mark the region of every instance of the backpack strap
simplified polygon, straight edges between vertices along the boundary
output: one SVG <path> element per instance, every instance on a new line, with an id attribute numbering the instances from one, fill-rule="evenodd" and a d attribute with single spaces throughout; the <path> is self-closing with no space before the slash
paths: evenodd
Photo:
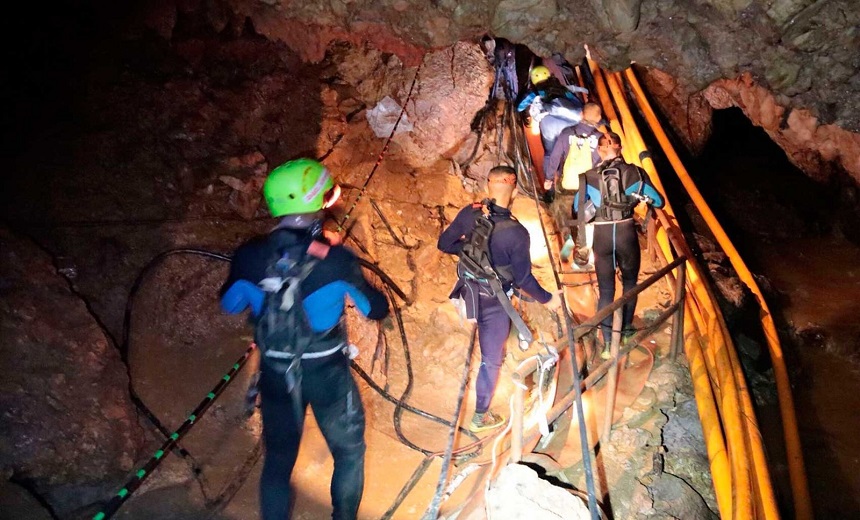
<path id="1" fill-rule="evenodd" d="M 284 352 L 268 347 L 262 337 L 256 338 L 265 357 L 273 360 L 300 359 L 305 354 L 305 350 L 317 335 L 323 336 L 330 331 L 318 335 L 313 332 L 302 308 L 290 312 L 296 305 L 301 306 L 303 298 L 300 287 L 327 254 L 330 247 L 321 242 L 312 241 L 303 252 L 302 256 L 291 267 L 283 266 L 270 270 L 268 277 L 260 281 L 259 285 L 266 294 L 265 306 L 270 310 L 259 319 L 266 320 L 266 330 L 271 331 L 287 328 L 298 333 L 292 352 Z M 283 259 L 289 248 L 279 250 L 278 256 Z M 294 363 L 291 363 L 288 371 L 293 368 Z M 283 311 L 287 314 L 280 314 L 276 311 Z M 280 322 L 286 317 L 287 323 Z"/>
<path id="2" fill-rule="evenodd" d="M 624 166 L 635 168 L 640 178 L 639 195 L 644 188 L 641 173 L 636 166 L 625 163 L 621 157 L 617 157 L 604 163 L 600 168 L 598 172 L 598 177 L 601 194 L 601 206 L 604 216 L 611 220 L 617 220 L 610 217 L 612 210 L 628 213 L 638 204 L 639 199 L 626 194 L 625 172 L 630 170 Z M 616 202 L 608 199 L 607 195 L 604 191 L 605 184 L 605 172 L 610 169 L 617 170 L 619 196 L 624 201 Z"/>
<path id="3" fill-rule="evenodd" d="M 498 268 L 492 265 L 492 260 L 490 252 L 490 239 L 495 232 L 515 226 L 519 223 L 512 215 L 505 219 L 498 222 L 492 221 L 492 216 L 497 214 L 492 211 L 492 201 L 485 199 L 482 203 L 473 204 L 472 208 L 482 207 L 481 213 L 475 217 L 475 223 L 469 243 L 465 245 L 461 253 L 457 272 L 465 279 L 465 283 L 473 283 L 489 288 L 497 299 L 521 337 L 530 343 L 533 339 L 532 333 L 512 304 L 510 299 L 503 286 L 514 278 L 509 268 Z"/>

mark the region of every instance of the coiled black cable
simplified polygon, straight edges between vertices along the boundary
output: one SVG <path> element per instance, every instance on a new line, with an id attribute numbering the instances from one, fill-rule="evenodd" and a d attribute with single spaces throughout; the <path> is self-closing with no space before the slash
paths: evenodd
<path id="1" fill-rule="evenodd" d="M 384 390 L 357 364 L 351 363 L 352 369 L 373 389 L 386 400 L 395 404 L 394 421 L 395 430 L 401 442 L 409 447 L 425 454 L 429 460 L 440 454 L 420 447 L 409 441 L 401 431 L 401 418 L 404 410 L 452 429 L 457 427 L 455 423 L 406 403 L 414 383 L 413 374 L 407 339 L 400 309 L 394 297 L 395 294 L 408 304 L 412 303 L 399 286 L 383 271 L 375 264 L 363 258 L 359 258 L 360 265 L 376 274 L 383 283 L 395 316 L 403 343 L 408 379 L 407 387 L 399 399 Z M 131 327 L 135 298 L 140 288 L 154 269 L 166 258 L 176 255 L 189 254 L 229 262 L 232 257 L 224 254 L 196 248 L 177 248 L 165 251 L 152 258 L 141 270 L 133 283 L 128 296 L 125 309 L 121 343 L 118 347 L 129 376 L 129 390 L 133 402 L 140 412 L 160 431 L 167 437 L 171 433 L 135 392 L 132 385 L 129 358 Z M 209 512 L 223 509 L 250 474 L 249 466 L 252 467 L 260 459 L 260 451 L 258 446 L 253 451 L 235 479 L 225 486 L 220 494 L 207 504 L 213 509 Z M 480 449 L 483 443 L 473 432 L 458 426 L 460 432 L 476 441 L 453 452 L 460 455 L 466 451 Z M 194 472 L 199 474 L 200 470 L 190 453 L 178 446 L 177 451 L 182 457 L 191 459 Z"/>

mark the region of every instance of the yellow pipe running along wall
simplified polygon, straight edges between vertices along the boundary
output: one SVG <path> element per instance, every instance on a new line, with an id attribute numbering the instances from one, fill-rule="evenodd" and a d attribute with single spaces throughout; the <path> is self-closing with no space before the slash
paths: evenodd
<path id="1" fill-rule="evenodd" d="M 703 281 L 700 267 L 690 260 L 688 284 L 692 297 L 685 306 L 694 320 L 685 320 L 684 332 L 685 344 L 710 461 L 721 516 L 725 518 L 779 518 L 778 512 L 759 430 L 736 352 L 709 285 Z M 639 159 L 639 154 L 646 150 L 621 88 L 622 78 L 620 74 L 610 75 L 604 81 L 602 72 L 593 60 L 588 61 L 595 82 L 596 92 L 612 129 L 621 135 L 625 160 L 645 168 L 657 188 L 665 194 L 662 183 L 650 158 Z M 669 201 L 660 217 L 663 226 L 657 228 L 657 240 L 664 257 L 672 257 L 669 233 L 673 235 L 671 242 L 693 258 L 674 223 L 674 214 Z M 612 103 L 613 98 L 618 106 L 621 122 Z M 707 335 L 702 338 L 703 350 L 697 339 L 703 332 Z"/>
<path id="2" fill-rule="evenodd" d="M 638 104 L 680 180 L 687 192 L 741 279 L 749 288 L 758 301 L 761 311 L 760 317 L 772 360 L 778 395 L 792 491 L 795 517 L 800 520 L 811 520 L 813 516 L 792 394 L 785 362 L 773 319 L 763 295 L 752 274 L 693 182 L 662 128 L 632 69 L 626 69 L 625 76 Z M 732 347 L 730 355 L 736 357 L 736 353 Z"/>
<path id="3" fill-rule="evenodd" d="M 698 300 L 711 312 L 708 337 L 708 350 L 714 354 L 713 365 L 718 378 L 735 395 L 724 395 L 721 399 L 727 399 L 726 415 L 730 418 L 727 422 L 734 423 L 735 411 L 739 406 L 740 414 L 736 417 L 743 423 L 739 429 L 745 437 L 742 441 L 747 453 L 738 453 L 743 450 L 732 450 L 732 454 L 738 458 L 734 467 L 736 472 L 753 471 L 751 484 L 756 488 L 749 491 L 755 498 L 757 517 L 778 518 L 778 511 L 756 418 L 737 354 L 721 313 L 718 309 L 714 295 L 708 283 L 696 283 L 698 295 L 704 292 Z M 645 151 L 644 142 L 633 119 L 622 90 L 620 74 L 608 75 L 608 80 L 612 94 L 622 116 L 625 128 L 629 129 L 628 142 L 635 142 L 636 152 Z M 657 173 L 650 157 L 643 160 L 656 177 Z M 746 461 L 751 454 L 753 463 L 751 468 Z M 738 501 L 742 499 L 741 494 L 736 494 Z"/>

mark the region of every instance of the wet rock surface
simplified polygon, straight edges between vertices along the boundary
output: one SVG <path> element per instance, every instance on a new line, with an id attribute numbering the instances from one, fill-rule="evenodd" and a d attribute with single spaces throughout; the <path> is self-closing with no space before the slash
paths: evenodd
<path id="1" fill-rule="evenodd" d="M 582 499 L 572 494 L 567 490 L 540 478 L 535 471 L 523 465 L 511 464 L 502 469 L 486 497 L 490 518 L 532 518 L 536 520 L 548 520 L 562 518 L 574 520 L 591 518 L 588 510 Z"/>
<path id="2" fill-rule="evenodd" d="M 634 404 L 624 410 L 621 418 L 613 428 L 610 441 L 600 443 L 594 463 L 596 484 L 599 498 L 606 510 L 611 509 L 615 518 L 675 518 L 708 519 L 716 518 L 717 506 L 711 479 L 709 463 L 691 385 L 688 367 L 682 362 L 671 362 L 666 358 L 659 360 L 651 373 L 643 391 Z M 586 489 L 582 466 L 578 465 L 555 474 L 563 481 L 571 483 L 579 489 Z M 657 350 L 664 353 L 664 346 Z"/>
<path id="3" fill-rule="evenodd" d="M 605 0 L 589 3 L 558 5 L 553 2 L 537 2 L 526 7 L 513 3 L 472 2 L 462 5 L 450 2 L 428 5 L 397 1 L 390 10 L 377 10 L 369 2 L 315 3 L 272 0 L 266 3 L 245 1 L 236 5 L 235 10 L 251 17 L 255 23 L 271 28 L 269 35 L 282 38 L 309 59 L 321 59 L 321 50 L 342 31 L 375 43 L 378 48 L 407 55 L 422 47 L 436 47 L 479 36 L 486 31 L 525 45 L 546 56 L 557 50 L 575 62 L 582 57 L 581 42 L 590 42 L 605 62 L 625 65 L 632 61 L 666 70 L 697 90 L 722 77 L 731 78 L 746 70 L 767 81 L 770 88 L 807 107 L 824 108 L 850 99 L 857 90 L 856 62 L 858 13 L 849 0 L 827 2 L 793 1 L 767 2 L 752 0 L 729 1 L 717 0 L 693 4 L 667 0 L 643 3 L 635 0 Z M 857 131 L 858 113 L 854 105 L 832 106 L 827 122 L 839 121 L 841 125 Z M 301 39 L 280 28 L 302 22 L 316 29 Z"/>
<path id="4" fill-rule="evenodd" d="M 131 468 L 139 453 L 143 435 L 128 393 L 128 379 L 119 355 L 80 298 L 71 291 L 67 281 L 56 272 L 49 256 L 28 240 L 20 238 L 4 228 L 0 230 L 0 331 L 0 359 L 5 373 L 0 389 L 0 407 L 3 411 L 3 426 L 0 438 L 0 461 L 4 473 L 25 482 L 59 514 L 65 517 L 71 511 L 108 493 L 116 478 Z"/>
<path id="5" fill-rule="evenodd" d="M 692 171 L 697 183 L 755 275 L 776 322 L 793 387 L 815 517 L 832 518 L 858 516 L 858 458 L 853 440 L 857 429 L 855 396 L 860 395 L 857 375 L 858 327 L 853 305 L 860 287 L 856 267 L 860 261 L 860 249 L 852 231 L 858 227 L 849 216 L 856 206 L 837 203 L 844 190 L 838 177 L 825 184 L 817 183 L 792 166 L 781 151 L 761 128 L 755 128 L 737 109 L 715 112 L 714 138 Z M 766 342 L 761 336 L 758 315 L 749 308 L 726 312 L 756 405 L 775 485 L 781 496 L 788 490 L 787 464 L 781 458 L 782 434 L 779 425 Z"/>

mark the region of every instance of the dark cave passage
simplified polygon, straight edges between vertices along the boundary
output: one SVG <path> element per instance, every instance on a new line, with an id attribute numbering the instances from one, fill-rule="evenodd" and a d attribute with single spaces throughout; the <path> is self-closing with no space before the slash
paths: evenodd
<path id="1" fill-rule="evenodd" d="M 856 319 L 856 302 L 860 300 L 860 245 L 848 239 L 855 235 L 840 192 L 845 187 L 836 179 L 828 185 L 814 181 L 790 163 L 783 152 L 761 128 L 755 127 L 739 109 L 728 109 L 714 112 L 713 135 L 701 155 L 690 163 L 690 169 L 703 194 L 752 270 L 758 274 L 775 317 L 789 364 L 814 508 L 818 518 L 860 518 L 860 461 L 860 450 L 854 440 L 860 421 L 855 413 L 860 391 L 860 324 Z M 744 351 L 745 337 L 757 338 L 755 309 L 751 308 L 735 320 L 737 344 Z M 766 427 L 778 422 L 778 413 L 770 405 L 762 406 L 760 424 L 769 442 L 780 444 L 778 429 Z M 766 361 L 768 354 L 752 349 L 751 353 Z M 756 385 L 754 370 L 748 373 L 752 386 Z M 778 465 L 773 474 L 784 478 Z"/>
<path id="2" fill-rule="evenodd" d="M 762 129 L 753 125 L 739 108 L 714 111 L 713 134 L 700 156 L 694 159 L 691 165 L 698 185 L 707 194 L 717 215 L 743 248 L 759 241 L 767 243 L 790 238 L 825 237 L 846 234 L 840 226 L 840 210 L 833 200 L 839 200 L 837 182 L 827 185 L 815 181 L 791 164 L 785 154 Z"/>

